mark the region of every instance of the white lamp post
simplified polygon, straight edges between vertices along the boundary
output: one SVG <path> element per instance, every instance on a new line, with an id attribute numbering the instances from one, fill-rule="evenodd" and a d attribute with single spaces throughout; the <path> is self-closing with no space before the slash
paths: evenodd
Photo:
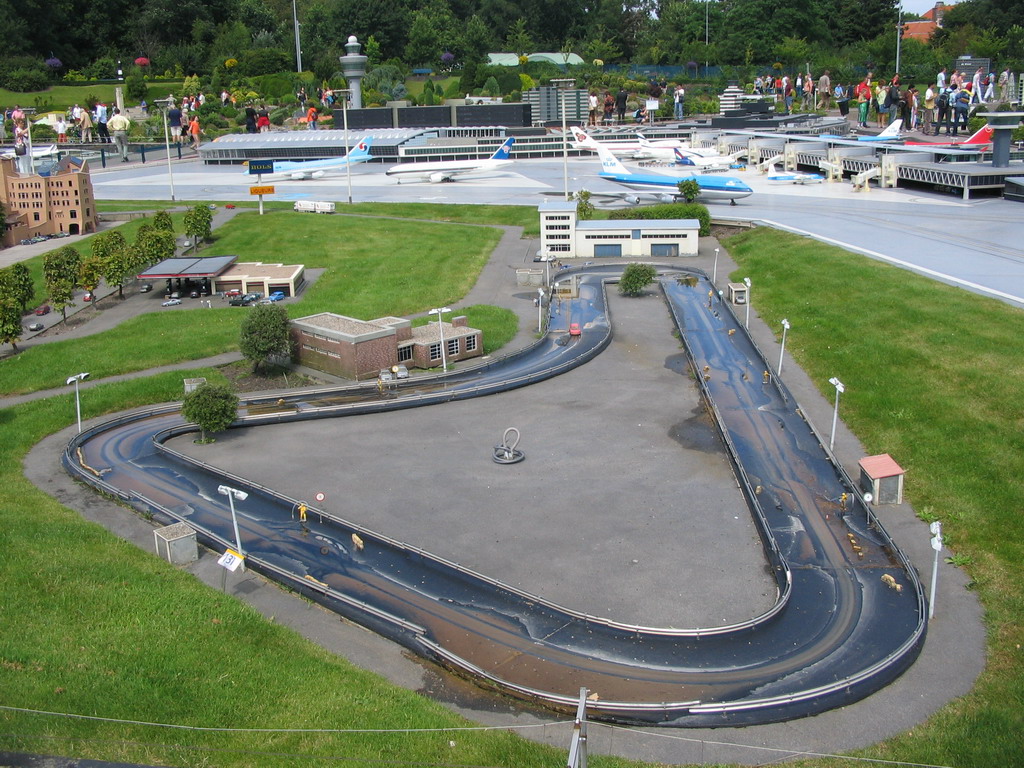
<path id="1" fill-rule="evenodd" d="M 543 333 L 543 311 L 544 289 L 538 287 L 538 333 Z"/>
<path id="2" fill-rule="evenodd" d="M 934 554 L 931 584 L 930 588 L 929 607 L 929 619 L 934 618 L 934 613 L 938 570 L 939 556 L 943 546 L 942 530 L 940 521 L 935 521 L 930 524 L 930 531 L 933 535 L 931 539 L 931 544 Z"/>
<path id="3" fill-rule="evenodd" d="M 301 74 L 302 70 L 301 50 L 300 39 L 300 25 L 298 21 L 296 1 L 292 0 L 293 12 L 293 26 L 294 30 L 295 46 L 297 73 Z"/>
<path id="4" fill-rule="evenodd" d="M 785 349 L 786 337 L 787 333 L 791 326 L 788 320 L 784 318 L 781 322 L 783 327 L 783 331 L 779 361 L 777 368 L 777 375 L 781 377 L 781 373 L 783 365 L 783 358 Z"/>
<path id="5" fill-rule="evenodd" d="M 87 372 L 83 372 L 67 378 L 66 385 L 74 383 L 75 387 L 76 415 L 77 415 L 78 433 L 81 433 L 82 428 L 79 389 L 79 382 L 91 375 Z"/>
<path id="6" fill-rule="evenodd" d="M 747 289 L 745 319 L 745 329 L 749 331 L 749 319 L 751 299 L 751 290 L 752 284 L 750 279 L 745 277 L 743 281 Z"/>
<path id="7" fill-rule="evenodd" d="M 563 78 L 550 81 L 560 90 L 560 98 L 562 122 L 563 158 L 564 193 L 566 201 L 571 200 L 568 184 L 568 167 L 567 162 L 568 154 L 567 121 L 565 97 L 567 87 L 570 83 L 575 84 L 575 78 Z"/>
<path id="8" fill-rule="evenodd" d="M 713 284 L 717 282 L 717 266 L 720 248 L 716 247 L 715 250 L 715 257 L 714 261 L 713 270 L 712 282 Z"/>
<path id="9" fill-rule="evenodd" d="M 443 313 L 449 313 L 453 311 L 450 308 L 444 307 L 429 310 L 428 314 L 437 315 L 439 329 L 443 372 L 447 373 L 447 368 L 445 342 L 443 332 L 443 322 L 442 317 Z"/>
<path id="10" fill-rule="evenodd" d="M 834 437 L 837 425 L 840 394 L 845 391 L 844 385 L 837 377 L 833 377 L 828 380 L 835 388 L 835 399 L 834 410 L 829 446 L 831 452 L 834 446 Z"/>
<path id="11" fill-rule="evenodd" d="M 349 160 L 349 153 L 350 153 L 347 114 L 348 99 L 351 89 L 339 89 L 342 94 L 343 112 L 344 141 L 346 152 L 345 156 L 346 160 L 346 172 L 348 200 L 350 206 L 353 202 L 352 195 L 351 172 L 351 164 Z"/>
<path id="12" fill-rule="evenodd" d="M 247 497 L 248 493 L 225 485 L 221 485 L 217 488 L 219 493 L 228 497 L 237 551 L 242 560 L 242 569 L 245 570 L 244 557 L 244 553 L 242 549 L 234 502 L 236 498 L 240 501 L 244 501 Z"/>
<path id="13" fill-rule="evenodd" d="M 169 99 L 154 100 L 154 102 L 162 106 L 164 132 L 165 134 L 165 145 L 169 179 L 170 189 L 170 200 L 175 202 L 175 197 L 171 157 L 169 142 L 169 132 L 167 114 L 169 107 Z"/>

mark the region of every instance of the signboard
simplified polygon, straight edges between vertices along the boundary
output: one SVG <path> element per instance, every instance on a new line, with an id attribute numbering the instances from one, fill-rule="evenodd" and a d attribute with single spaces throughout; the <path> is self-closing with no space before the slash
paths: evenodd
<path id="1" fill-rule="evenodd" d="M 248 160 L 248 173 L 251 175 L 266 173 L 273 173 L 274 164 L 274 160 Z"/>
<path id="2" fill-rule="evenodd" d="M 326 498 L 325 494 L 321 492 L 317 492 L 319 493 L 316 493 L 314 498 L 318 503 L 322 503 Z"/>
<path id="3" fill-rule="evenodd" d="M 244 559 L 241 555 L 230 549 L 227 549 L 217 562 L 221 566 L 232 572 L 236 571 L 243 563 Z"/>
<path id="4" fill-rule="evenodd" d="M 250 195 L 267 195 L 274 194 L 275 190 L 275 186 L 251 186 L 250 189 Z"/>

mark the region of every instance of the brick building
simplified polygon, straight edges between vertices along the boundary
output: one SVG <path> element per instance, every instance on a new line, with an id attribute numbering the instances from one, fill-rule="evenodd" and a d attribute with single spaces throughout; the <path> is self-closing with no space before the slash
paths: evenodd
<path id="1" fill-rule="evenodd" d="M 320 313 L 290 321 L 293 346 L 293 362 L 338 376 L 360 380 L 376 377 L 381 369 L 401 364 L 411 368 L 432 368 L 442 364 L 442 336 L 447 362 L 455 362 L 483 355 L 482 331 L 468 327 L 465 316 L 458 316 L 438 326 L 437 322 L 414 328 L 408 318 L 386 317 L 364 321 L 332 313 Z"/>
<path id="2" fill-rule="evenodd" d="M 47 175 L 19 173 L 15 158 L 0 158 L 0 200 L 6 212 L 7 229 L 0 241 L 6 247 L 38 235 L 53 235 L 61 232 L 73 235 L 97 232 L 98 219 L 87 161 L 69 156 L 58 161 Z"/>

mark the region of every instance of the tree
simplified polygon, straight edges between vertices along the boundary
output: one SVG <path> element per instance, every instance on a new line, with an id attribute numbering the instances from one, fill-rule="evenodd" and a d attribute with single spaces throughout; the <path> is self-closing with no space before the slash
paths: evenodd
<path id="1" fill-rule="evenodd" d="M 11 297 L 4 295 L 0 295 L 0 343 L 10 343 L 13 349 L 17 351 L 16 342 L 20 340 L 22 331 L 21 312 L 15 300 Z"/>
<path id="2" fill-rule="evenodd" d="M 106 279 L 109 285 L 117 285 L 119 290 L 119 297 L 123 296 L 123 282 L 131 275 L 131 270 L 124 255 L 128 244 L 119 230 L 109 230 L 96 235 L 92 238 L 92 256 L 98 258 L 102 266 L 102 274 Z"/>
<path id="3" fill-rule="evenodd" d="M 619 282 L 619 290 L 621 295 L 635 297 L 641 295 L 647 285 L 654 281 L 657 273 L 655 268 L 650 264 L 630 263 L 624 270 Z"/>
<path id="4" fill-rule="evenodd" d="M 238 399 L 234 393 L 224 385 L 207 383 L 200 386 L 185 396 L 181 411 L 182 415 L 188 422 L 196 424 L 201 430 L 201 443 L 207 443 L 206 432 L 218 432 L 228 428 L 237 419 Z"/>
<path id="5" fill-rule="evenodd" d="M 524 19 L 520 16 L 512 25 L 507 36 L 505 44 L 510 51 L 521 57 L 535 51 L 535 43 L 526 28 L 526 24 Z"/>
<path id="6" fill-rule="evenodd" d="M 0 295 L 11 298 L 24 314 L 35 295 L 34 285 L 30 271 L 26 265 L 19 262 L 0 270 Z"/>
<path id="7" fill-rule="evenodd" d="M 176 243 L 174 233 L 166 230 L 152 228 L 144 232 L 140 231 L 136 237 L 133 263 L 135 271 L 141 271 L 147 267 L 166 259 L 173 258 L 176 252 Z M 207 229 L 207 237 L 210 230 Z"/>
<path id="8" fill-rule="evenodd" d="M 93 295 L 92 301 L 94 308 L 98 301 L 95 295 L 95 291 L 103 277 L 105 269 L 105 259 L 100 255 L 94 252 L 80 262 L 78 274 L 78 283 Z"/>
<path id="9" fill-rule="evenodd" d="M 154 215 L 152 221 L 152 225 L 154 229 L 172 232 L 174 231 L 174 227 L 173 220 L 169 212 L 165 210 L 159 210 Z"/>
<path id="10" fill-rule="evenodd" d="M 583 221 L 592 219 L 596 208 L 591 200 L 591 194 L 587 189 L 582 189 L 574 195 L 577 202 L 576 211 L 578 220 Z"/>
<path id="11" fill-rule="evenodd" d="M 207 239 L 211 234 L 212 214 L 207 206 L 203 205 L 197 205 L 185 212 L 183 221 L 185 234 L 194 240 L 194 247 L 198 249 L 199 244 Z"/>
<path id="12" fill-rule="evenodd" d="M 72 246 L 65 246 L 45 255 L 43 261 L 43 275 L 51 307 L 62 312 L 62 316 L 66 321 L 66 308 L 73 305 L 73 291 L 76 286 L 81 262 L 81 257 L 78 251 Z"/>
<path id="13" fill-rule="evenodd" d="M 692 203 L 699 197 L 701 190 L 699 183 L 692 178 L 683 180 L 678 183 L 679 192 L 688 203 Z"/>
<path id="14" fill-rule="evenodd" d="M 260 365 L 270 358 L 277 356 L 287 356 L 290 352 L 289 320 L 286 310 L 282 307 L 272 304 L 263 305 L 259 304 L 250 309 L 241 326 L 240 349 L 244 357 L 254 362 L 253 373 L 257 372 Z"/>

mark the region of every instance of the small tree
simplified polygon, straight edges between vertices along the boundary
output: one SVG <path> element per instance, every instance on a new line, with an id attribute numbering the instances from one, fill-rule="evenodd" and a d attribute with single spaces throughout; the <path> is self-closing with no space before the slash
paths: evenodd
<path id="1" fill-rule="evenodd" d="M 84 259 L 83 259 L 79 266 L 79 273 L 78 280 L 79 284 L 89 292 L 94 294 L 92 300 L 94 308 L 98 300 L 95 295 L 95 291 L 103 277 L 105 270 L 105 258 L 95 252 Z"/>
<path id="2" fill-rule="evenodd" d="M 133 246 L 135 253 L 135 263 L 137 271 L 141 271 L 147 267 L 166 259 L 173 258 L 176 252 L 176 244 L 173 232 L 162 229 L 154 228 L 139 232 Z"/>
<path id="3" fill-rule="evenodd" d="M 21 320 L 21 312 L 16 302 L 12 297 L 0 296 L 0 343 L 10 343 L 15 352 L 18 350 L 16 344 L 21 338 L 22 329 Z"/>
<path id="4" fill-rule="evenodd" d="M 79 252 L 73 246 L 65 246 L 45 255 L 43 261 L 43 269 L 44 279 L 50 303 L 53 308 L 62 312 L 62 316 L 66 321 L 66 308 L 74 305 L 72 300 L 74 288 L 76 287 L 81 259 Z"/>
<path id="5" fill-rule="evenodd" d="M 153 228 L 159 230 L 163 230 L 173 232 L 174 230 L 173 220 L 169 212 L 165 210 L 160 210 L 155 213 L 152 220 Z"/>
<path id="6" fill-rule="evenodd" d="M 624 270 L 619 282 L 619 290 L 621 295 L 634 297 L 640 296 L 648 284 L 654 281 L 657 273 L 655 268 L 649 264 L 631 263 Z"/>
<path id="7" fill-rule="evenodd" d="M 255 306 L 250 309 L 241 326 L 240 349 L 244 357 L 254 363 L 253 373 L 257 372 L 261 364 L 271 357 L 288 355 L 290 351 L 290 342 L 287 311 L 282 307 L 268 304 Z"/>
<path id="8" fill-rule="evenodd" d="M 701 189 L 699 183 L 693 178 L 679 181 L 678 186 L 679 192 L 683 197 L 687 203 L 692 203 L 698 198 L 701 193 Z"/>
<path id="9" fill-rule="evenodd" d="M 573 195 L 577 201 L 576 211 L 578 220 L 583 221 L 592 219 L 596 208 L 591 200 L 591 194 L 587 189 L 583 189 Z"/>
<path id="10" fill-rule="evenodd" d="M 234 393 L 224 385 L 216 384 L 203 384 L 185 396 L 182 407 L 182 415 L 188 422 L 196 424 L 201 430 L 201 443 L 208 442 L 206 432 L 218 432 L 228 428 L 237 419 L 238 399 Z"/>
<path id="11" fill-rule="evenodd" d="M 19 262 L 0 270 L 0 295 L 11 298 L 19 307 L 21 312 L 25 312 L 35 296 L 35 290 L 30 270 L 24 263 Z"/>
<path id="12" fill-rule="evenodd" d="M 190 209 L 185 213 L 183 221 L 185 234 L 194 240 L 196 250 L 200 243 L 210 237 L 212 224 L 212 214 L 208 207 L 204 205 L 197 205 Z"/>

